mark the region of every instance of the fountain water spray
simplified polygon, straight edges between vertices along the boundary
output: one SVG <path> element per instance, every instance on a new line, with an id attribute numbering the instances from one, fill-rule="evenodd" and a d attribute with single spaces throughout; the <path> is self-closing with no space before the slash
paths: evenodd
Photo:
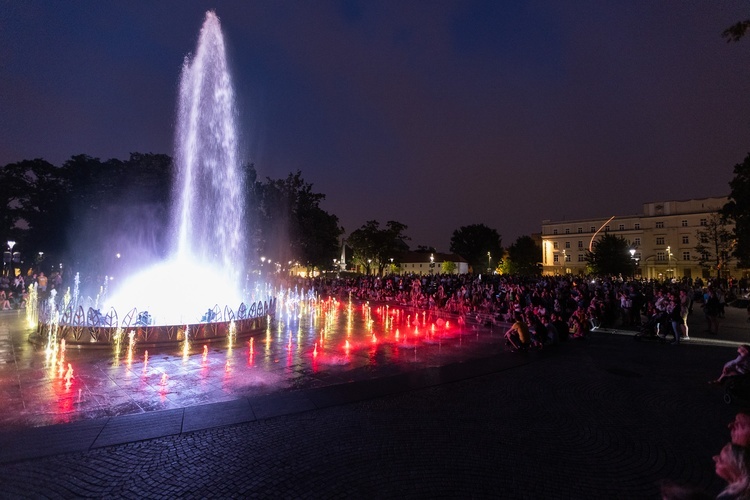
<path id="1" fill-rule="evenodd" d="M 121 281 L 106 302 L 117 310 L 127 311 L 135 307 L 140 311 L 148 311 L 158 324 L 180 324 L 197 322 L 214 303 L 237 307 L 242 301 L 241 291 L 244 272 L 245 252 L 244 181 L 240 167 L 234 88 L 227 61 L 224 40 L 219 19 L 212 10 L 206 13 L 194 55 L 185 58 L 180 79 L 174 157 L 176 174 L 173 188 L 171 222 L 172 240 L 169 259 Z M 199 283 L 211 294 L 196 293 L 195 283 Z M 153 286 L 154 283 L 169 283 L 169 291 Z"/>

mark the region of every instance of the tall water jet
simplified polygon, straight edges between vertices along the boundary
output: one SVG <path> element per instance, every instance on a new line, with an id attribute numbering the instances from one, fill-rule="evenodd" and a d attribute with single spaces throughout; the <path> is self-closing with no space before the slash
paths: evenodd
<path id="1" fill-rule="evenodd" d="M 223 36 L 219 19 L 212 10 L 205 17 L 194 55 L 185 57 L 181 74 L 178 100 L 174 158 L 175 166 L 170 227 L 172 242 L 168 259 L 122 281 L 104 305 L 120 311 L 128 311 L 135 307 L 138 311 L 148 311 L 155 322 L 172 324 L 199 320 L 213 305 L 237 307 L 243 299 L 241 291 L 244 273 L 244 181 L 239 162 L 235 99 L 232 81 L 227 62 Z"/>
<path id="2" fill-rule="evenodd" d="M 178 260 L 192 262 L 209 262 L 218 267 L 217 272 L 237 282 L 243 271 L 241 267 L 244 259 L 243 200 L 244 185 L 238 159 L 238 146 L 234 90 L 226 59 L 226 53 L 219 19 L 212 10 L 206 14 L 194 56 L 185 58 L 181 75 L 175 145 L 176 177 L 174 187 L 172 221 L 175 241 L 174 252 Z"/>

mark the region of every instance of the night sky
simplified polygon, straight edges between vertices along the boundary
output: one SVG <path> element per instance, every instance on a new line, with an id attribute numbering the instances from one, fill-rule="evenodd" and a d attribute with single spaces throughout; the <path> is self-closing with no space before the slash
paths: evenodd
<path id="1" fill-rule="evenodd" d="M 183 57 L 194 50 L 206 9 L 214 9 L 221 20 L 232 66 L 242 130 L 243 160 L 254 162 L 261 177 L 282 178 L 298 169 L 315 190 L 327 196 L 321 207 L 338 216 L 347 234 L 371 219 L 406 223 L 412 249 L 424 244 L 447 252 L 452 231 L 462 226 L 481 223 L 498 230 L 506 247 L 519 236 L 541 231 L 541 221 L 637 214 L 644 202 L 727 195 L 733 168 L 750 150 L 750 38 L 729 45 L 720 35 L 725 28 L 750 16 L 748 1 L 426 1 L 146 1 L 0 1 L 0 165 L 39 157 L 59 165 L 75 154 L 124 159 L 132 152 L 172 154 L 177 85 Z"/>

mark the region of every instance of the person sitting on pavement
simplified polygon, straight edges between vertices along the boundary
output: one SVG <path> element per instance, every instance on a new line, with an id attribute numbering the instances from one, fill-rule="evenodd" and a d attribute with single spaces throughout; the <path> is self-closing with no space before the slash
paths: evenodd
<path id="1" fill-rule="evenodd" d="M 530 342 L 530 334 L 528 325 L 525 322 L 521 313 L 517 313 L 515 316 L 515 321 L 508 331 L 504 335 L 505 339 L 517 350 L 523 350 L 527 349 Z"/>
<path id="2" fill-rule="evenodd" d="M 727 482 L 727 486 L 718 494 L 717 499 L 745 499 L 750 498 L 750 474 L 748 471 L 748 465 L 750 465 L 750 450 L 745 447 L 736 445 L 729 442 L 721 450 L 719 454 L 714 456 L 715 468 L 716 474 Z"/>
<path id="3" fill-rule="evenodd" d="M 724 365 L 720 377 L 708 383 L 719 384 L 723 383 L 726 378 L 736 376 L 741 376 L 750 373 L 750 345 L 742 344 L 737 348 L 738 356 Z"/>

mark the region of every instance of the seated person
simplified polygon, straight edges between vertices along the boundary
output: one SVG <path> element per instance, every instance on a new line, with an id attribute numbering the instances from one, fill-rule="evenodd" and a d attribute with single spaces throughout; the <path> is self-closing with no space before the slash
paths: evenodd
<path id="1" fill-rule="evenodd" d="M 708 383 L 716 384 L 720 384 L 728 377 L 744 375 L 750 372 L 750 345 L 744 344 L 737 347 L 738 356 L 724 365 L 722 372 L 719 378 L 711 381 Z"/>
<path id="2" fill-rule="evenodd" d="M 508 331 L 504 335 L 505 339 L 517 350 L 523 349 L 527 348 L 530 342 L 530 334 L 528 325 L 524 321 L 521 313 L 517 313 L 515 316 L 515 321 Z"/>
<path id="3" fill-rule="evenodd" d="M 750 497 L 750 476 L 748 472 L 748 466 L 750 462 L 750 458 L 747 448 L 735 445 L 731 443 L 727 443 L 722 449 L 719 454 L 713 457 L 715 464 L 715 468 L 716 474 L 727 482 L 727 487 L 716 497 L 719 499 L 737 499 Z"/>

